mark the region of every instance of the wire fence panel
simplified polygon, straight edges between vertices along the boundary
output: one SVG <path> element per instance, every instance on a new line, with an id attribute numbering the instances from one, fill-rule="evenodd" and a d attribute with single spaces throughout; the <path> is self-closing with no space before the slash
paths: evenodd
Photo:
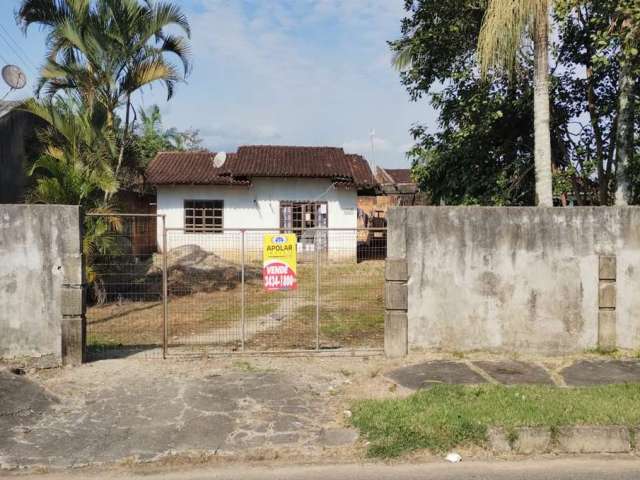
<path id="1" fill-rule="evenodd" d="M 245 245 L 247 265 L 253 270 L 259 272 L 260 277 L 246 283 L 246 348 L 250 350 L 313 350 L 316 346 L 315 326 L 314 317 L 309 317 L 308 312 L 314 305 L 316 286 L 316 272 L 317 266 L 315 262 L 313 233 L 299 233 L 297 244 L 297 285 L 294 289 L 275 291 L 267 291 L 263 286 L 262 276 L 264 239 L 265 235 L 279 234 L 279 230 L 265 231 L 247 230 L 245 234 Z"/>
<path id="2" fill-rule="evenodd" d="M 386 254 L 386 230 L 344 230 L 328 231 L 328 250 L 319 256 L 319 273 L 320 283 L 318 303 L 319 313 L 319 343 L 321 349 L 353 349 L 382 348 L 384 338 L 384 261 Z"/>
<path id="3" fill-rule="evenodd" d="M 182 230 L 167 230 L 167 236 L 168 344 L 170 354 L 191 353 L 198 351 L 239 351 L 242 347 L 241 310 L 242 298 L 242 233 L 238 231 L 222 231 L 214 233 L 189 233 Z M 260 273 L 253 270 L 247 273 L 249 278 L 258 277 Z"/>
<path id="4" fill-rule="evenodd" d="M 124 216 L 110 220 L 114 223 L 103 235 L 104 249 L 88 258 L 88 280 L 90 284 L 90 304 L 87 314 L 87 344 L 89 356 L 94 358 L 132 355 L 155 358 L 165 355 L 203 355 L 230 352 L 356 350 L 382 348 L 384 329 L 384 262 L 386 255 L 386 231 L 382 229 L 315 229 L 296 231 L 296 288 L 266 289 L 263 267 L 264 236 L 279 236 L 284 232 L 278 229 L 217 229 L 209 232 L 165 229 L 155 216 L 131 218 Z"/>
<path id="5" fill-rule="evenodd" d="M 157 252 L 156 231 L 157 219 L 156 215 L 122 216 L 107 216 L 86 216 L 84 243 L 87 286 L 87 354 L 90 359 L 136 355 L 161 358 L 162 354 L 163 323 L 162 266 L 161 257 Z"/>

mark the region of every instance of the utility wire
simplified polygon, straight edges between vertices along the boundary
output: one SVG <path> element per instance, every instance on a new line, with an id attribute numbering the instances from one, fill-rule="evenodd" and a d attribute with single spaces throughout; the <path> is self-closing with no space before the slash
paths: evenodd
<path id="1" fill-rule="evenodd" d="M 21 62 L 24 62 L 25 66 L 33 70 L 37 75 L 38 69 L 30 59 L 24 50 L 15 40 L 4 26 L 0 23 L 0 37 L 13 53 L 19 58 Z"/>

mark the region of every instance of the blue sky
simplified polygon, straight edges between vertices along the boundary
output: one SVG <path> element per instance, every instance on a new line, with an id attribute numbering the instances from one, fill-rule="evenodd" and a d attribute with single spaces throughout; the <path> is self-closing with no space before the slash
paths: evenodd
<path id="1" fill-rule="evenodd" d="M 167 104 L 164 90 L 159 85 L 135 99 L 136 105 L 160 104 L 166 126 L 199 129 L 207 147 L 213 150 L 233 151 L 240 144 L 282 144 L 343 146 L 347 151 L 371 157 L 369 131 L 376 131 L 376 163 L 389 167 L 408 167 L 404 152 L 413 144 L 407 129 L 415 122 L 433 125 L 435 116 L 425 100 L 412 104 L 390 63 L 390 54 L 385 41 L 398 37 L 404 0 L 177 0 L 187 14 L 193 30 L 192 40 L 194 69 L 186 84 L 180 85 L 174 98 Z M 13 93 L 9 98 L 17 98 L 31 93 L 37 69 L 44 55 L 44 33 L 32 27 L 25 38 L 13 20 L 19 0 L 0 0 L 0 58 L 0 62 L 16 63 L 24 68 L 30 77 L 30 83 L 25 91 Z M 13 40 L 24 50 L 6 45 Z"/>

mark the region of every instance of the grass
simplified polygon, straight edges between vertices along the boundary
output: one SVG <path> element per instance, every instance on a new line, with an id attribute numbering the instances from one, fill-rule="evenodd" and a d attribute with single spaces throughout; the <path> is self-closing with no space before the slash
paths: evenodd
<path id="1" fill-rule="evenodd" d="M 560 388 L 548 386 L 532 386 L 510 387 L 491 385 L 475 387 L 448 385 L 436 385 L 432 389 L 418 392 L 404 399 L 394 400 L 366 400 L 357 402 L 352 409 L 353 413 L 352 422 L 370 442 L 368 454 L 375 457 L 393 457 L 418 449 L 428 449 L 440 453 L 461 445 L 484 445 L 489 427 L 502 427 L 511 432 L 518 427 L 547 427 L 553 430 L 561 426 L 580 425 L 618 425 L 635 426 L 640 424 L 640 385 L 614 385 L 579 388 Z"/>
<path id="2" fill-rule="evenodd" d="M 369 261 L 360 263 L 348 262 L 341 263 L 322 263 L 320 270 L 321 326 L 322 342 L 346 346 L 381 346 L 383 334 L 383 305 L 384 261 Z M 245 313 L 247 320 L 261 319 L 279 310 L 282 320 L 268 321 L 273 330 L 260 332 L 253 341 L 262 348 L 287 348 L 313 346 L 315 337 L 315 318 L 316 270 L 314 264 L 298 264 L 298 289 L 290 292 L 266 292 L 262 287 L 261 278 L 247 280 L 245 291 Z M 171 296 L 169 300 L 169 342 L 186 342 L 191 338 L 201 341 L 209 338 L 213 341 L 234 341 L 240 331 L 241 307 L 241 288 L 237 286 L 224 291 L 200 292 L 182 296 Z M 138 301 L 126 300 L 88 308 L 88 344 L 98 350 L 121 346 L 160 345 L 162 340 L 162 303 L 158 301 L 158 295 L 146 295 L 154 301 Z"/>

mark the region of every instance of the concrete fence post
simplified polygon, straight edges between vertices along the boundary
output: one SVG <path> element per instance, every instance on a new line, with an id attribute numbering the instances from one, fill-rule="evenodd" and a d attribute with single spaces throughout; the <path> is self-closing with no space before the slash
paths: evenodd
<path id="1" fill-rule="evenodd" d="M 407 285 L 408 277 L 408 269 L 406 259 L 402 258 L 387 258 L 385 265 L 385 326 L 384 345 L 385 355 L 389 358 L 395 358 L 407 356 L 408 350 L 408 318 L 407 314 L 408 306 L 408 289 Z"/>
<path id="2" fill-rule="evenodd" d="M 84 261 L 82 249 L 83 225 L 84 215 L 78 210 L 74 216 L 72 226 L 73 230 L 77 229 L 77 234 L 79 238 L 77 245 L 77 251 L 69 251 L 65 259 L 64 272 L 64 281 L 61 287 L 61 356 L 62 364 L 66 366 L 76 366 L 82 364 L 85 360 L 86 332 L 86 291 Z"/>
<path id="3" fill-rule="evenodd" d="M 616 290 L 617 267 L 617 260 L 615 256 L 599 256 L 599 297 L 598 326 L 598 348 L 603 351 L 614 351 L 617 347 L 616 334 L 616 325 L 617 321 L 616 304 L 617 288 Z"/>

